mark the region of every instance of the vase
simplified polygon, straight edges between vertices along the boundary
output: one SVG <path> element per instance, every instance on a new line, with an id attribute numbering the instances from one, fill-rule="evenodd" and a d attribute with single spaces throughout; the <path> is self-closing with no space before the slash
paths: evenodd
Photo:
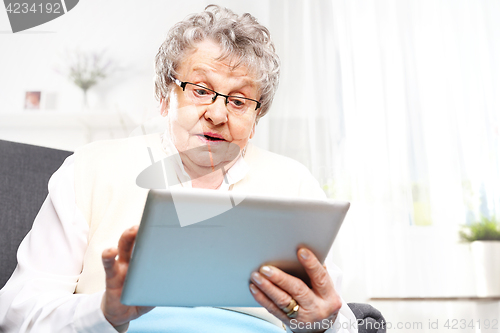
<path id="1" fill-rule="evenodd" d="M 89 91 L 85 89 L 82 89 L 82 107 L 82 111 L 86 111 L 89 110 L 88 97 L 87 91 Z"/>
<path id="2" fill-rule="evenodd" d="M 471 243 L 471 250 L 474 264 L 476 287 L 477 295 L 480 297 L 489 297 L 500 296 L 500 241 L 475 241 Z"/>

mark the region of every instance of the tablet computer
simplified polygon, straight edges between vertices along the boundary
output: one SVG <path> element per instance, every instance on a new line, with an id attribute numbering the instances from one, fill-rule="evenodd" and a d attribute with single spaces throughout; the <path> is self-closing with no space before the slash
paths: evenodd
<path id="1" fill-rule="evenodd" d="M 348 210 L 350 203 L 328 200 L 317 200 L 289 197 L 243 196 L 232 192 L 194 189 L 175 190 L 150 190 L 146 203 L 133 251 L 121 298 L 122 303 L 128 305 L 161 306 L 199 306 L 244 307 L 260 306 L 254 299 L 249 290 L 250 274 L 264 264 L 271 264 L 307 282 L 307 275 L 298 261 L 296 254 L 299 247 L 304 246 L 313 251 L 320 261 L 324 261 Z"/>

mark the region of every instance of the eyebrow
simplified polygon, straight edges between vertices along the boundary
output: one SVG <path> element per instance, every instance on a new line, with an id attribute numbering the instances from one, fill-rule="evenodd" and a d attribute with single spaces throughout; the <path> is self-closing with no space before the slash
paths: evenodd
<path id="1" fill-rule="evenodd" d="M 205 73 L 208 71 L 204 68 L 200 67 L 194 67 L 193 72 L 200 72 Z"/>

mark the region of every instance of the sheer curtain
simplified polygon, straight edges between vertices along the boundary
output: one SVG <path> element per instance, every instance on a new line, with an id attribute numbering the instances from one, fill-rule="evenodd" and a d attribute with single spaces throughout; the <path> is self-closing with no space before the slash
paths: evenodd
<path id="1" fill-rule="evenodd" d="M 500 3 L 496 1 L 374 1 L 322 1 L 270 0 L 270 27 L 282 59 L 282 79 L 276 101 L 263 128 L 271 150 L 294 158 L 305 164 L 321 182 L 330 197 L 351 201 L 352 206 L 335 246 L 333 259 L 345 272 L 344 292 L 354 300 L 370 297 L 409 296 L 469 296 L 475 293 L 470 269 L 471 261 L 468 247 L 457 243 L 457 230 L 461 224 L 469 223 L 480 216 L 500 216 L 500 61 Z"/>

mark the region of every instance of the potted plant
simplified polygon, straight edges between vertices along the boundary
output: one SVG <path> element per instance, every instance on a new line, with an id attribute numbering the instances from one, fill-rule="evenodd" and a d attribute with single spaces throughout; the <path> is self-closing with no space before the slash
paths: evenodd
<path id="1" fill-rule="evenodd" d="M 56 68 L 57 72 L 67 77 L 68 79 L 82 90 L 82 110 L 86 110 L 89 109 L 87 94 L 88 90 L 109 76 L 114 70 L 111 60 L 105 58 L 105 52 L 82 52 L 78 50 L 71 53 L 67 51 L 66 54 L 66 60 L 63 68 Z"/>
<path id="2" fill-rule="evenodd" d="M 500 296 L 500 225 L 495 218 L 482 217 L 480 220 L 464 227 L 460 232 L 460 237 L 462 241 L 470 243 L 473 259 L 475 272 L 477 296 L 483 297 Z"/>

